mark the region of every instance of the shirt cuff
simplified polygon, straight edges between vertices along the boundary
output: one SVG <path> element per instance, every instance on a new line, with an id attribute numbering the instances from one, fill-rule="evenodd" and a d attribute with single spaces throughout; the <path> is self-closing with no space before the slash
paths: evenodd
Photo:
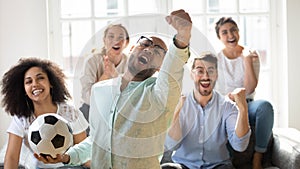
<path id="1" fill-rule="evenodd" d="M 179 141 L 177 141 L 172 138 L 167 134 L 165 144 L 164 145 L 165 151 L 172 150 L 176 149 L 177 144 L 178 146 Z"/>
<path id="2" fill-rule="evenodd" d="M 68 164 L 66 165 L 80 165 L 86 162 L 91 159 L 91 147 L 92 145 L 91 141 L 89 137 L 87 137 L 87 138 L 78 144 L 75 145 L 69 148 L 69 150 L 65 153 L 68 154 L 70 156 L 70 160 Z"/>

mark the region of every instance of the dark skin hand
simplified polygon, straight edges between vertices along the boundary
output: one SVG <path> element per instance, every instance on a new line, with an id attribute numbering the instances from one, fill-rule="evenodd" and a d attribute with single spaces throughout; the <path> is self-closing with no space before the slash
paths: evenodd
<path id="1" fill-rule="evenodd" d="M 174 11 L 170 15 L 166 17 L 166 21 L 174 28 L 177 30 L 177 34 L 176 36 L 175 43 L 178 48 L 184 48 L 188 46 L 191 37 L 192 21 L 188 13 L 181 9 L 180 10 Z"/>
<path id="2" fill-rule="evenodd" d="M 39 155 L 35 153 L 34 152 L 34 156 L 40 161 L 41 161 L 46 164 L 49 163 L 60 163 L 58 162 L 68 163 L 70 160 L 70 156 L 67 154 L 57 154 L 56 158 L 52 158 L 51 156 L 47 155 Z"/>

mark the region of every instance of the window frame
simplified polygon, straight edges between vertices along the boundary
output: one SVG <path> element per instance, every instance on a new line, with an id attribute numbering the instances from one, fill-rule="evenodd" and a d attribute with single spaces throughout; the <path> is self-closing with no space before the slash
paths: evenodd
<path id="1" fill-rule="evenodd" d="M 238 16 L 237 19 L 241 16 L 250 16 L 267 15 L 269 18 L 269 41 L 269 48 L 268 59 L 270 59 L 268 65 L 264 67 L 261 67 L 261 74 L 263 73 L 267 77 L 269 77 L 269 84 L 271 84 L 268 94 L 263 95 L 263 98 L 270 101 L 273 105 L 275 113 L 275 121 L 274 126 L 285 127 L 288 125 L 284 122 L 282 123 L 277 120 L 281 118 L 287 119 L 286 118 L 283 111 L 285 107 L 279 107 L 282 100 L 277 98 L 283 95 L 276 90 L 285 84 L 277 84 L 278 79 L 277 78 L 278 74 L 284 75 L 285 72 L 279 72 L 276 68 L 281 63 L 286 62 L 287 58 L 281 58 L 280 56 L 286 56 L 286 47 L 285 49 L 286 41 L 280 32 L 280 31 L 284 29 L 284 25 L 285 25 L 283 20 L 278 20 L 278 15 L 283 16 L 285 11 L 281 9 L 284 8 L 284 2 L 278 1 L 269 0 L 269 12 L 258 12 L 254 14 L 251 12 L 245 12 L 241 13 L 239 9 L 239 0 L 236 0 L 237 8 L 236 12 L 230 13 L 209 13 L 207 9 L 207 4 L 206 0 L 202 1 L 204 8 L 205 13 L 190 13 L 192 17 L 205 17 L 205 24 L 206 24 L 207 18 L 212 17 L 229 16 Z M 114 20 L 119 18 L 123 16 L 128 16 L 128 6 L 129 0 L 122 1 L 123 7 L 123 12 L 122 16 L 112 16 L 96 17 L 94 16 L 82 18 L 68 18 L 60 19 L 60 0 L 52 0 L 47 2 L 48 16 L 48 36 L 49 42 L 48 51 L 50 58 L 54 60 L 58 63 L 63 63 L 62 50 L 62 33 L 61 26 L 63 21 L 89 20 L 93 20 L 92 25 L 92 34 L 96 34 L 95 25 L 95 21 L 101 19 L 110 20 Z M 154 0 L 158 6 L 158 9 L 161 13 L 166 14 L 170 13 L 173 9 L 172 0 L 167 0 L 163 1 L 159 0 Z M 71 79 L 74 78 L 72 73 L 66 73 L 70 80 Z M 94 0 L 90 0 L 91 2 L 91 6 L 95 5 L 93 4 Z M 200 25 L 206 28 L 209 26 L 205 25 Z M 240 20 L 236 20 L 238 24 Z M 92 7 L 92 14 L 94 11 Z M 70 89 L 71 93 L 74 91 Z M 202 32 L 205 34 L 208 32 Z"/>

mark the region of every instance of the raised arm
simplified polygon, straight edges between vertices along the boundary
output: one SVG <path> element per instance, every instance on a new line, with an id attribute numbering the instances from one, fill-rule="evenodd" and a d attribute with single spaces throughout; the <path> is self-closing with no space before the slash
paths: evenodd
<path id="1" fill-rule="evenodd" d="M 172 105 L 173 109 L 171 109 L 172 113 L 177 103 L 179 97 L 181 93 L 183 73 L 183 67 L 189 57 L 189 49 L 188 47 L 191 36 L 192 21 L 188 13 L 183 10 L 176 10 L 178 11 L 173 11 L 170 15 L 166 17 L 166 20 L 177 32 L 174 38 L 174 42 L 170 46 L 168 51 L 165 57 L 159 73 L 156 87 L 158 92 L 159 98 L 161 100 L 164 102 L 168 100 L 169 104 L 171 100 L 173 101 Z M 165 96 L 171 98 L 171 94 L 174 99 L 169 99 Z M 167 95 L 166 94 L 167 91 Z"/>
<path id="2" fill-rule="evenodd" d="M 236 104 L 238 108 L 239 112 L 238 111 L 238 116 L 235 129 L 236 135 L 240 138 L 246 135 L 249 131 L 250 130 L 248 116 L 248 108 L 246 100 L 246 92 L 245 88 L 238 88 L 233 91 L 233 92 L 229 94 L 229 98 L 233 100 Z"/>
<path id="3" fill-rule="evenodd" d="M 246 90 L 246 94 L 248 95 L 254 92 L 256 87 L 257 87 L 258 81 L 258 75 L 259 69 L 259 67 L 257 72 L 256 70 L 257 64 L 259 64 L 259 60 L 258 55 L 256 52 L 256 51 L 248 51 L 243 53 L 244 57 L 244 65 L 245 69 L 244 80 L 244 86 Z"/>
<path id="4" fill-rule="evenodd" d="M 166 17 L 167 22 L 177 31 L 177 35 L 176 35 L 174 43 L 175 43 L 176 47 L 181 48 L 181 49 L 186 48 L 189 44 L 191 36 L 192 22 L 190 17 L 188 13 L 181 9 L 182 10 L 173 11 L 170 15 Z"/>

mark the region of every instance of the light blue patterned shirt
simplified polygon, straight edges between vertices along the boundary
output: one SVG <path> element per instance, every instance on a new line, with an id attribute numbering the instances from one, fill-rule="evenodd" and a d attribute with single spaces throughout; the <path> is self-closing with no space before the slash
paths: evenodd
<path id="1" fill-rule="evenodd" d="M 177 142 L 169 136 L 167 136 L 165 144 L 165 149 L 176 149 L 176 151 L 171 158 L 174 162 L 183 164 L 191 169 L 201 168 L 206 169 L 210 169 L 219 164 L 230 162 L 230 157 L 226 145 L 229 141 L 233 148 L 238 151 L 243 151 L 246 149 L 249 142 L 251 131 L 241 138 L 238 138 L 235 132 L 235 127 L 238 115 L 238 111 L 234 103 L 227 98 L 226 99 L 214 90 L 212 98 L 204 108 L 194 99 L 193 92 L 188 95 L 180 112 L 179 117 L 179 121 L 182 133 L 182 139 Z"/>

